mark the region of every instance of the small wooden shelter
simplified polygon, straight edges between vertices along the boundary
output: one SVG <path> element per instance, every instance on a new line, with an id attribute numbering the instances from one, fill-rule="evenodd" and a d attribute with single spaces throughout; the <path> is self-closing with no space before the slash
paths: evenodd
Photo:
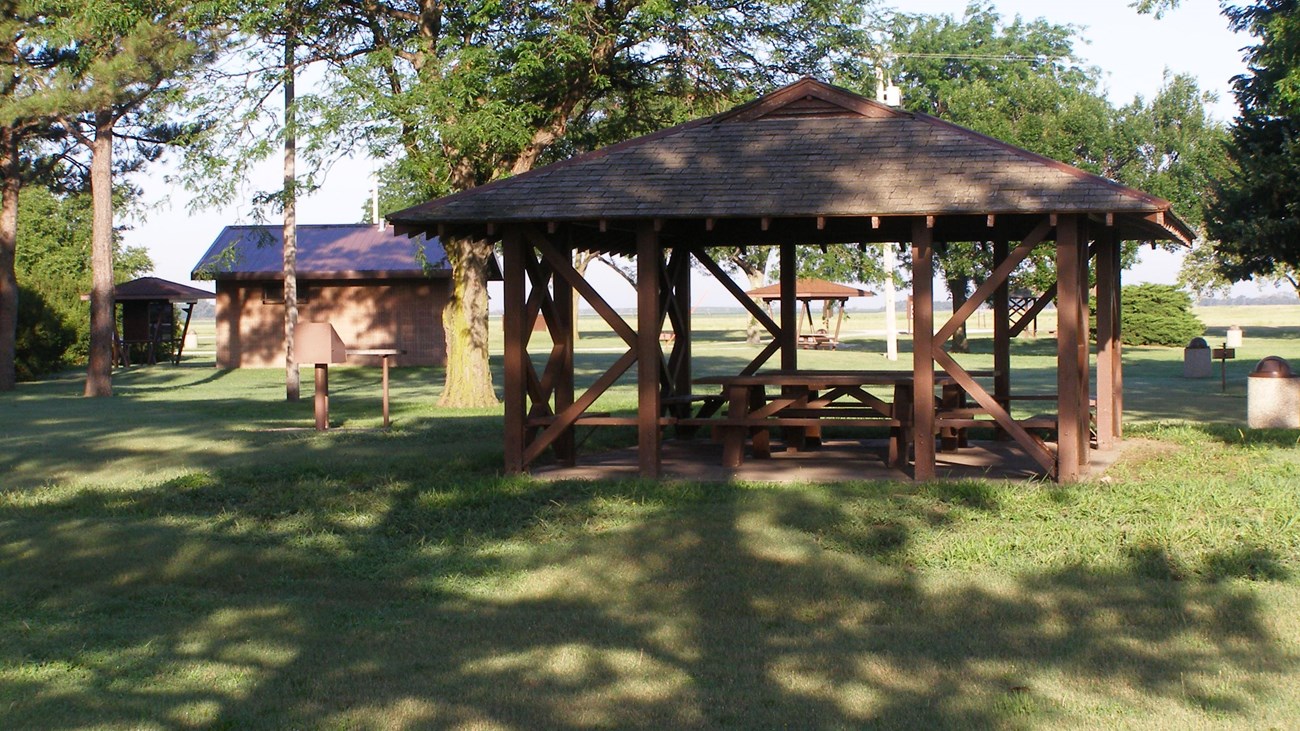
<path id="1" fill-rule="evenodd" d="M 402 233 L 500 239 L 504 254 L 505 468 L 518 473 L 552 447 L 562 462 L 573 462 L 575 426 L 629 423 L 637 428 L 640 472 L 649 478 L 660 474 L 663 431 L 670 425 L 705 425 L 721 395 L 696 393 L 691 368 L 689 277 L 692 259 L 711 272 L 772 335 L 772 340 L 739 375 L 755 379 L 770 358 L 780 359 L 772 385 L 792 384 L 797 375 L 796 244 L 902 242 L 911 246 L 915 311 L 912 371 L 896 383 L 892 404 L 850 385 L 833 392 L 855 394 L 897 432 L 913 436 L 911 470 L 916 480 L 934 477 L 936 441 L 930 435 L 982 421 L 1005 432 L 1055 480 L 1074 481 L 1089 463 L 1091 376 L 1087 287 L 1090 262 L 1097 268 L 1096 447 L 1109 450 L 1120 436 L 1122 399 L 1119 347 L 1120 240 L 1191 240 L 1192 232 L 1173 215 L 1169 202 L 926 115 L 899 110 L 812 79 L 803 79 L 746 105 L 389 215 Z M 1011 416 L 1008 276 L 1039 245 L 1053 245 L 1058 273 L 1057 383 L 1054 448 Z M 948 320 L 936 327 L 932 287 L 936 241 L 955 246 L 974 241 L 994 241 L 992 274 Z M 627 344 L 627 351 L 582 394 L 574 393 L 573 293 L 585 298 Z M 779 248 L 780 313 L 774 321 L 731 280 L 709 253 L 709 246 L 775 246 Z M 636 257 L 639 286 L 636 323 L 627 323 L 572 267 L 575 248 Z M 961 324 L 984 302 L 993 301 L 996 363 L 991 388 L 981 383 L 942 347 Z M 772 423 L 799 428 L 816 404 L 807 392 L 745 412 L 744 388 L 733 388 L 725 418 L 714 423 L 732 436 L 787 407 L 799 407 L 794 417 Z M 588 413 L 596 398 L 635 365 L 640 408 L 633 418 Z M 540 371 L 527 353 L 532 324 L 540 312 L 554 342 Z M 941 381 L 959 387 L 977 405 L 961 410 L 940 410 L 935 390 Z M 676 335 L 667 354 L 659 338 L 666 321 Z M 681 408 L 703 397 L 703 414 L 685 414 Z"/>
<path id="2" fill-rule="evenodd" d="M 133 357 L 141 362 L 153 364 L 164 358 L 178 364 L 181 359 L 193 309 L 199 300 L 216 298 L 214 293 L 156 277 L 143 277 L 116 285 L 113 295 L 115 303 L 121 306 L 121 332 L 116 334 L 114 361 L 122 366 L 129 365 Z M 181 309 L 183 318 L 178 332 L 176 318 L 178 305 Z"/>
<path id="3" fill-rule="evenodd" d="M 845 306 L 849 298 L 875 296 L 871 291 L 817 278 L 801 278 L 796 280 L 795 299 L 801 306 L 804 315 L 799 319 L 796 335 L 801 348 L 838 347 Z M 829 332 L 816 328 L 811 308 L 814 301 L 837 308 L 837 313 L 833 331 Z M 746 295 L 762 300 L 770 306 L 781 301 L 781 287 L 778 283 L 749 290 Z M 805 318 L 809 327 L 809 331 L 806 335 L 802 329 Z"/>

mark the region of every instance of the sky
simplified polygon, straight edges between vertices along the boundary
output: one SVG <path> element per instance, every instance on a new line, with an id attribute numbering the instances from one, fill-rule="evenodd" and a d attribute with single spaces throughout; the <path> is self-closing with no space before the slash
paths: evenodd
<path id="1" fill-rule="evenodd" d="M 1209 113 L 1227 124 L 1235 113 L 1229 80 L 1244 71 L 1241 49 L 1251 38 L 1230 32 L 1215 0 L 1185 0 L 1161 19 L 1139 15 L 1130 6 L 1131 0 L 995 0 L 993 4 L 1007 20 L 1018 14 L 1027 19 L 1044 17 L 1051 22 L 1078 26 L 1086 42 L 1075 49 L 1085 63 L 1100 67 L 1107 96 L 1116 105 L 1127 103 L 1138 95 L 1149 98 L 1159 90 L 1165 73 L 1188 73 L 1197 78 L 1202 88 L 1218 93 L 1219 100 Z M 189 282 L 191 269 L 225 225 L 252 222 L 246 198 L 219 210 L 190 211 L 187 194 L 166 182 L 174 170 L 166 159 L 133 179 L 144 191 L 145 214 L 124 222 L 131 227 L 124 235 L 125 244 L 147 247 L 155 264 L 154 275 L 174 281 Z M 332 165 L 319 191 L 298 200 L 299 223 L 358 223 L 370 197 L 372 162 L 364 159 L 343 159 Z M 1180 256 L 1144 248 L 1140 263 L 1126 274 L 1126 281 L 1174 283 Z M 894 4 L 909 12 L 963 15 L 967 0 L 900 0 Z M 257 191 L 279 188 L 280 163 L 273 159 L 260 167 L 247 187 L 248 196 Z M 615 303 L 633 291 L 612 274 L 596 283 Z M 1234 293 L 1247 295 L 1260 291 L 1253 285 L 1238 285 Z M 211 289 L 210 282 L 195 284 Z"/>

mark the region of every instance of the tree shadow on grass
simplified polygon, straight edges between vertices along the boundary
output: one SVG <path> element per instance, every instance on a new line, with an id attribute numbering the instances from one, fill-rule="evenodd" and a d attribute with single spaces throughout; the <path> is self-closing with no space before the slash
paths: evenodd
<path id="1" fill-rule="evenodd" d="M 340 478 L 325 472 L 267 480 L 255 469 L 229 469 L 196 474 L 138 493 L 87 492 L 50 501 L 12 500 L 0 504 L 1 613 L 0 726 L 116 724 L 240 728 L 318 727 L 659 728 L 1024 728 L 1119 704 L 1141 714 L 1170 709 L 1194 720 L 1207 711 L 1243 718 L 1267 690 L 1257 677 L 1297 671 L 1295 652 L 1274 635 L 1254 592 L 1235 583 L 1177 581 L 1150 568 L 1160 557 L 1136 554 L 1126 570 L 1081 567 L 992 577 L 913 572 L 905 559 L 918 532 L 943 529 L 952 511 L 998 512 L 997 498 L 976 488 L 872 483 L 822 490 L 763 490 L 682 483 L 542 483 L 450 470 L 436 477 L 403 469 Z M 1223 557 L 1225 576 L 1268 564 L 1267 556 Z"/>

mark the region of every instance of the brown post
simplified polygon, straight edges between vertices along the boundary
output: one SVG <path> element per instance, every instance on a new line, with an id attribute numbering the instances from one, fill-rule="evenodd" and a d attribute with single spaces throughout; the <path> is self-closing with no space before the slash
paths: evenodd
<path id="1" fill-rule="evenodd" d="M 692 358 L 691 325 L 691 252 L 685 247 L 678 252 L 674 252 L 674 258 L 680 255 L 684 259 L 676 272 L 676 279 L 673 283 L 673 291 L 680 322 L 680 332 L 676 332 L 673 347 L 677 356 L 674 387 L 676 395 L 691 394 L 692 378 L 691 362 Z"/>
<path id="2" fill-rule="evenodd" d="M 781 370 L 797 371 L 797 335 L 799 328 L 797 304 L 795 299 L 797 267 L 795 256 L 795 244 L 782 242 L 779 246 L 779 284 L 781 297 L 780 304 L 781 354 Z"/>
<path id="3" fill-rule="evenodd" d="M 662 253 L 658 235 L 648 221 L 637 228 L 638 325 L 637 330 L 638 410 L 638 450 L 641 477 L 657 478 L 661 470 L 661 434 L 658 422 L 661 411 L 660 373 L 662 357 L 659 339 L 660 317 L 660 295 L 659 288 Z"/>
<path id="4" fill-rule="evenodd" d="M 1123 387 L 1122 354 L 1123 349 L 1122 336 L 1122 281 L 1123 277 L 1122 254 L 1122 241 L 1117 233 L 1111 253 L 1114 276 L 1113 347 L 1112 355 L 1114 384 L 1114 436 L 1117 442 L 1123 440 Z"/>
<path id="5" fill-rule="evenodd" d="M 389 363 L 390 357 L 387 355 L 381 356 L 382 372 L 382 408 L 383 426 L 386 430 L 390 426 L 389 403 Z"/>
<path id="6" fill-rule="evenodd" d="M 314 370 L 314 405 L 315 429 L 324 431 L 328 429 L 328 363 L 316 363 Z"/>
<path id="7" fill-rule="evenodd" d="M 1064 483 L 1077 481 L 1080 474 L 1079 433 L 1079 403 L 1080 399 L 1079 348 L 1080 312 L 1079 229 L 1075 215 L 1061 215 L 1058 220 L 1057 233 L 1057 297 L 1058 325 L 1057 329 L 1058 369 L 1058 448 L 1057 457 L 1058 481 Z"/>
<path id="8" fill-rule="evenodd" d="M 934 398 L 934 362 L 932 354 L 934 327 L 933 274 L 933 250 L 932 229 L 927 228 L 924 217 L 913 220 L 912 233 L 913 277 L 913 293 L 911 298 L 913 343 L 913 398 L 914 480 L 927 480 L 935 478 L 935 453 L 934 430 L 935 409 Z"/>
<path id="9" fill-rule="evenodd" d="M 1009 277 L 995 289 L 992 297 L 994 354 L 994 399 L 1010 412 L 1010 336 Z M 993 241 L 995 270 L 1008 258 L 1008 243 L 1004 240 Z M 1005 439 L 1009 436 L 1000 427 L 996 432 L 998 439 Z"/>
<path id="10" fill-rule="evenodd" d="M 1110 251 L 1117 245 L 1116 236 L 1113 230 L 1105 230 L 1097 240 L 1097 371 L 1097 427 L 1098 449 L 1111 451 L 1115 446 L 1115 360 L 1113 356 L 1115 343 L 1114 313 L 1115 305 L 1115 281 L 1114 260 Z"/>
<path id="11" fill-rule="evenodd" d="M 574 318 L 575 309 L 572 285 L 561 276 L 551 276 L 554 315 L 558 321 L 555 328 L 558 332 L 555 344 L 561 348 L 561 362 L 556 378 L 554 393 L 555 408 L 553 413 L 560 414 L 574 402 L 574 356 L 576 333 Z M 571 466 L 575 464 L 576 452 L 574 428 L 570 427 L 554 442 L 554 449 L 558 459 L 564 465 Z M 572 245 L 552 242 L 564 260 L 572 261 Z"/>
<path id="12" fill-rule="evenodd" d="M 1090 436 L 1091 414 L 1090 395 L 1091 391 L 1090 336 L 1089 270 L 1090 262 L 1088 243 L 1091 237 L 1087 219 L 1081 216 L 1076 218 L 1076 228 L 1078 232 L 1079 290 L 1079 328 L 1078 339 L 1079 397 L 1078 416 L 1079 463 L 1085 473 L 1091 460 L 1091 441 Z"/>
<path id="13" fill-rule="evenodd" d="M 513 474 L 524 471 L 525 428 L 527 405 L 525 373 L 527 353 L 524 344 L 525 326 L 532 326 L 523 322 L 526 315 L 524 247 L 529 245 L 518 226 L 509 226 L 503 233 L 503 273 L 504 401 L 504 434 L 503 441 L 506 473 Z"/>

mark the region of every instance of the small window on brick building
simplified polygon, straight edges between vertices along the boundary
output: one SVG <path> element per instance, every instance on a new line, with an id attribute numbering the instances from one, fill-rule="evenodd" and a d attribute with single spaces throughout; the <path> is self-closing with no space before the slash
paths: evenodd
<path id="1" fill-rule="evenodd" d="M 284 304 L 283 284 L 282 281 L 263 285 L 262 292 L 262 300 L 263 304 Z M 297 301 L 300 305 L 310 302 L 311 288 L 303 282 L 299 282 L 297 289 Z"/>

